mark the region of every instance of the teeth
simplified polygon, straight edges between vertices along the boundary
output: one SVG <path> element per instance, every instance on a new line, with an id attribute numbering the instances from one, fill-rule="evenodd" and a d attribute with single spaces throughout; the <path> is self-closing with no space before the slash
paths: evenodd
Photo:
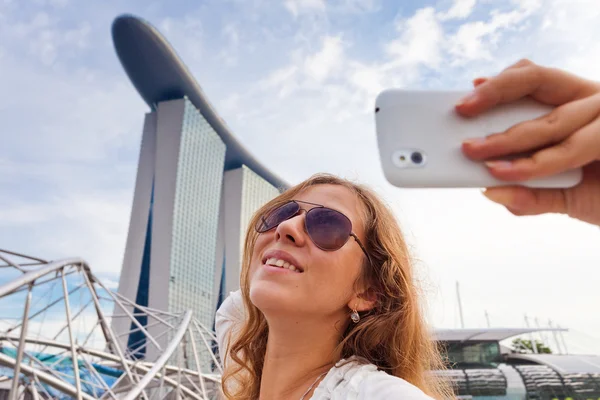
<path id="1" fill-rule="evenodd" d="M 274 258 L 270 258 L 264 263 L 266 264 L 277 267 L 289 269 L 289 270 L 294 271 L 301 272 L 300 270 L 293 265 L 283 260 Z"/>

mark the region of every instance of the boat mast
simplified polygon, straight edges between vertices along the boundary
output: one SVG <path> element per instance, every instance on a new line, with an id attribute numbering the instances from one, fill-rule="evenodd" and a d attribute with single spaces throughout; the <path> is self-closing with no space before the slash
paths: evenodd
<path id="1" fill-rule="evenodd" d="M 536 354 L 538 353 L 537 349 L 537 345 L 535 341 L 534 340 L 533 333 L 531 332 L 530 331 L 529 336 L 532 348 L 532 351 Z M 530 328 L 529 320 L 526 314 L 524 315 L 525 323 L 527 328 Z"/>
<path id="2" fill-rule="evenodd" d="M 548 324 L 551 329 L 554 340 L 558 350 L 559 354 L 563 354 L 560 343 L 557 336 L 556 331 L 553 327 L 553 324 L 551 320 L 549 320 Z"/>
<path id="3" fill-rule="evenodd" d="M 564 338 L 563 331 L 561 330 L 559 330 L 558 335 L 559 335 L 561 339 L 561 343 L 562 343 L 565 354 L 568 354 L 568 351 L 566 343 Z M 557 328 L 560 329 L 561 329 L 560 325 L 557 324 Z"/>
<path id="4" fill-rule="evenodd" d="M 463 329 L 465 328 L 463 314 L 462 304 L 460 294 L 459 283 L 460 282 L 456 281 L 456 292 L 458 305 L 459 311 L 460 320 L 461 324 L 461 328 Z"/>

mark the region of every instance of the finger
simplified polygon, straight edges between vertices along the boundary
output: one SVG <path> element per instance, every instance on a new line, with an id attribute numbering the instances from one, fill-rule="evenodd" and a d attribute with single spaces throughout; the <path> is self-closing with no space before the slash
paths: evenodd
<path id="1" fill-rule="evenodd" d="M 504 206 L 512 213 L 519 216 L 532 215 L 537 215 L 547 213 L 567 213 L 567 204 L 564 190 L 560 189 L 533 189 L 517 186 L 509 187 L 498 187 L 486 189 L 483 193 L 489 200 Z"/>
<path id="2" fill-rule="evenodd" d="M 518 159 L 513 161 L 487 161 L 486 163 L 492 175 L 501 180 L 514 181 L 521 181 L 555 175 L 561 172 L 580 167 L 600 158 L 600 117 L 580 129 L 563 141 L 555 145 L 536 152 L 530 157 Z"/>
<path id="3" fill-rule="evenodd" d="M 503 71 L 505 71 L 509 69 L 512 69 L 530 65 L 534 64 L 532 62 L 526 59 L 522 59 L 516 63 L 504 69 Z M 488 81 L 490 79 L 486 77 L 479 77 L 475 79 L 472 81 L 474 87 L 476 87 Z"/>
<path id="4" fill-rule="evenodd" d="M 469 95 L 458 102 L 456 106 L 457 111 L 466 116 L 473 116 L 478 114 L 499 104 L 506 103 L 516 100 L 533 93 L 538 89 L 541 84 L 543 71 L 542 67 L 532 65 L 506 69 L 498 75 L 477 86 Z"/>
<path id="5" fill-rule="evenodd" d="M 513 69 L 522 67 L 535 65 L 535 63 L 528 59 L 520 59 L 520 60 L 513 64 L 503 69 L 503 72 L 510 69 Z"/>
<path id="6" fill-rule="evenodd" d="M 496 76 L 479 85 L 465 98 L 456 105 L 456 111 L 465 116 L 474 116 L 499 104 L 511 102 L 526 96 L 530 96 L 544 104 L 559 105 L 574 100 L 589 96 L 600 90 L 598 83 L 587 80 L 557 69 L 541 67 L 527 60 L 523 60 L 518 63 L 506 69 Z"/>
<path id="7" fill-rule="evenodd" d="M 463 150 L 468 157 L 474 160 L 481 160 L 530 151 L 558 143 L 564 140 L 574 132 L 593 121 L 598 115 L 600 108 L 600 94 L 568 103 L 555 109 L 542 117 L 515 125 L 503 133 L 493 134 L 487 137 L 468 140 L 463 143 Z"/>

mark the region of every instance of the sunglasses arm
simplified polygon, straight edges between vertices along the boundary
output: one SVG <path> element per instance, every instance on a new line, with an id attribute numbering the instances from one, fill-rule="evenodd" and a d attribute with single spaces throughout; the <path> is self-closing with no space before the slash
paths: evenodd
<path id="1" fill-rule="evenodd" d="M 371 266 L 372 264 L 372 262 L 370 257 L 364 246 L 357 236 L 353 233 L 351 232 L 350 234 L 355 240 L 360 247 L 367 258 L 368 261 Z"/>

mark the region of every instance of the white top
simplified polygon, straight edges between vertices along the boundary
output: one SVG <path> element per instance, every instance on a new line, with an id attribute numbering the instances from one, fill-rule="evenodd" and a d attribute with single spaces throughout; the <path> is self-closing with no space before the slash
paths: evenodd
<path id="1" fill-rule="evenodd" d="M 353 357 L 347 360 L 342 360 L 329 370 L 325 377 L 316 388 L 310 400 L 384 400 L 392 399 L 415 400 L 434 400 L 415 386 L 402 379 L 378 370 L 375 365 L 359 361 L 359 359 Z M 225 352 L 229 335 L 237 335 L 245 317 L 243 302 L 240 290 L 231 293 L 218 310 L 216 317 L 216 333 L 221 356 Z"/>

